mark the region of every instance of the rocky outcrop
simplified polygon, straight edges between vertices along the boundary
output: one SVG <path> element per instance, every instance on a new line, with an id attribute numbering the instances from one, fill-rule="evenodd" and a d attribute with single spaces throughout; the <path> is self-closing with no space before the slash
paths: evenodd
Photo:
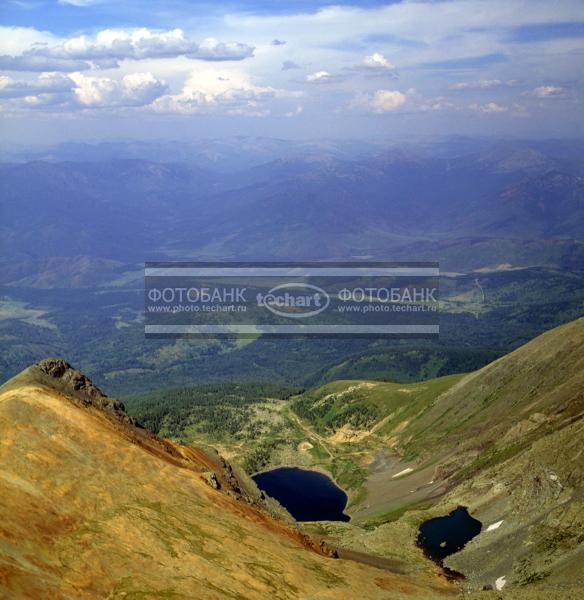
<path id="1" fill-rule="evenodd" d="M 217 490 L 221 488 L 221 485 L 215 473 L 211 471 L 207 472 L 204 472 L 201 476 L 204 481 L 213 488 Z"/>
<path id="2" fill-rule="evenodd" d="M 119 421 L 134 426 L 141 427 L 137 421 L 126 413 L 124 404 L 120 401 L 109 397 L 104 393 L 85 375 L 62 358 L 49 358 L 43 360 L 27 369 L 6 384 L 8 386 L 16 384 L 20 385 L 24 383 L 45 385 L 55 389 L 73 400 L 80 402 L 84 405 L 94 407 L 105 412 Z"/>

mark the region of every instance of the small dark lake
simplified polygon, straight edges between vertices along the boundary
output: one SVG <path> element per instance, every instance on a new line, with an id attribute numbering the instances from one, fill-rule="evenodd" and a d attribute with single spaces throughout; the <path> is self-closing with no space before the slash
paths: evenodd
<path id="1" fill-rule="evenodd" d="M 259 488 L 268 495 L 274 498 L 284 506 L 297 521 L 315 521 L 322 520 L 349 521 L 350 517 L 343 513 L 347 503 L 347 494 L 340 488 L 327 476 L 318 472 L 292 467 L 283 467 L 257 474 L 253 478 Z"/>
<path id="2" fill-rule="evenodd" d="M 460 506 L 447 516 L 430 519 L 420 526 L 418 538 L 418 543 L 424 550 L 428 557 L 438 562 L 450 555 L 462 549 L 465 545 L 469 541 L 481 532 L 482 526 L 481 522 L 475 519 L 470 515 L 465 507 Z"/>

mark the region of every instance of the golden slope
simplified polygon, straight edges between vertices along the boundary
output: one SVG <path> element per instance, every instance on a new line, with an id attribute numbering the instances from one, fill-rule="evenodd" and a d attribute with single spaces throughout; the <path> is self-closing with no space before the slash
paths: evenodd
<path id="1" fill-rule="evenodd" d="M 88 383 L 69 371 L 54 378 L 34 366 L 0 389 L 0 496 L 3 502 L 0 517 L 0 596 L 10 598 L 59 598 L 75 600 L 90 598 L 165 598 L 199 600 L 214 598 L 284 599 L 289 598 L 392 598 L 430 598 L 455 594 L 454 588 L 430 570 L 414 577 L 387 572 L 359 563 L 320 556 L 294 528 L 246 502 L 221 471 L 221 460 L 202 452 L 163 441 L 127 422 L 122 406 L 114 406 Z M 216 470 L 222 489 L 216 491 L 201 474 Z M 243 498 L 250 497 L 243 489 Z"/>

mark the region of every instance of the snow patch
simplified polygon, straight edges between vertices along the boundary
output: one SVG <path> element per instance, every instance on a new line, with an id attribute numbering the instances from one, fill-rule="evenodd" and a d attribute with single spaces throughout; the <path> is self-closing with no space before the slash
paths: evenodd
<path id="1" fill-rule="evenodd" d="M 393 475 L 392 478 L 396 478 L 409 473 L 413 471 L 414 469 L 409 467 Z"/>
<path id="2" fill-rule="evenodd" d="M 499 528 L 503 522 L 505 520 L 501 520 L 499 521 L 494 523 L 488 526 L 486 530 L 487 532 L 495 530 Z"/>
<path id="3" fill-rule="evenodd" d="M 505 586 L 506 582 L 506 577 L 504 576 L 500 577 L 495 581 L 495 587 L 497 591 L 499 591 Z"/>

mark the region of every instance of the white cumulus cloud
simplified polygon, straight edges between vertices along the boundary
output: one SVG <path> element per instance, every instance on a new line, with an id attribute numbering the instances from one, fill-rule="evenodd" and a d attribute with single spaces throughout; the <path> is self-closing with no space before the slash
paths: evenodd
<path id="1" fill-rule="evenodd" d="M 329 80 L 333 77 L 329 72 L 322 70 L 321 71 L 317 71 L 307 75 L 305 80 L 308 82 L 320 82 Z"/>
<path id="2" fill-rule="evenodd" d="M 395 67 L 383 54 L 375 52 L 371 55 L 367 56 L 363 59 L 363 65 L 365 68 L 372 69 L 393 70 Z"/>
<path id="3" fill-rule="evenodd" d="M 154 111 L 187 114 L 206 112 L 221 112 L 232 115 L 255 116 L 265 116 L 270 112 L 266 102 L 275 98 L 300 97 L 300 92 L 279 90 L 269 86 L 260 86 L 253 83 L 247 75 L 231 70 L 201 69 L 191 73 L 182 90 L 179 94 L 168 94 L 156 100 L 153 105 Z"/>
<path id="4" fill-rule="evenodd" d="M 84 107 L 109 107 L 132 106 L 143 106 L 149 104 L 166 92 L 167 88 L 165 83 L 157 79 L 150 73 L 134 73 L 126 75 L 119 81 L 103 77 L 89 77 L 79 73 L 74 73 L 69 76 L 76 84 L 74 91 L 78 103 Z"/>
<path id="5" fill-rule="evenodd" d="M 398 91 L 382 90 L 378 90 L 373 97 L 371 103 L 374 112 L 381 113 L 392 111 L 402 106 L 406 100 L 406 96 L 402 93 Z"/>
<path id="6" fill-rule="evenodd" d="M 381 114 L 393 111 L 398 109 L 406 103 L 407 95 L 397 90 L 378 90 L 372 94 L 360 94 L 356 95 L 350 104 L 350 108 Z"/>
<path id="7" fill-rule="evenodd" d="M 357 101 L 354 105 L 358 107 L 361 107 L 373 112 L 380 114 L 393 111 L 404 105 L 406 101 L 406 95 L 399 91 L 391 90 L 378 90 L 372 95 L 367 95 L 360 98 Z"/>
<path id="8" fill-rule="evenodd" d="M 13 108 L 21 108 L 25 106 L 37 108 L 66 108 L 71 110 L 93 108 L 136 107 L 148 105 L 167 91 L 166 84 L 149 73 L 137 73 L 127 74 L 119 80 L 103 77 L 91 77 L 78 72 L 69 74 L 55 73 L 43 73 L 34 80 L 26 81 L 16 81 L 9 77 L 0 77 L 0 98 L 8 101 Z"/>
<path id="9" fill-rule="evenodd" d="M 82 35 L 51 43 L 35 44 L 19 54 L 3 56 L 5 69 L 37 71 L 46 65 L 53 70 L 81 70 L 87 68 L 86 64 L 74 61 L 89 61 L 99 68 L 110 68 L 118 66 L 119 62 L 126 59 L 136 60 L 183 57 L 208 61 L 220 61 L 241 60 L 253 56 L 254 48 L 246 44 L 235 42 L 221 42 L 214 38 L 207 38 L 200 42 L 189 39 L 183 30 L 178 28 L 165 31 L 152 30 L 147 28 L 138 29 L 105 29 L 92 36 Z"/>

